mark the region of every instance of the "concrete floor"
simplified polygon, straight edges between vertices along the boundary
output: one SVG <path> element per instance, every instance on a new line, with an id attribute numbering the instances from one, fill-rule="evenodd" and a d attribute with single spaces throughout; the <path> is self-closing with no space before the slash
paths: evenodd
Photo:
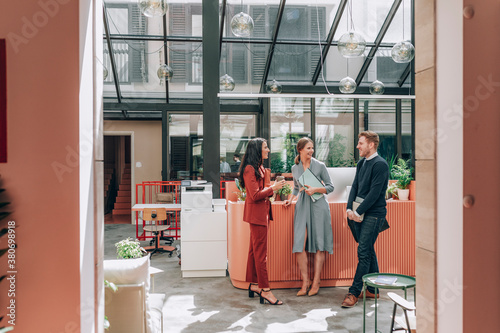
<path id="1" fill-rule="evenodd" d="M 151 259 L 151 266 L 164 270 L 154 277 L 154 293 L 165 293 L 166 297 L 163 309 L 164 333 L 184 332 L 288 332 L 334 332 L 339 333 L 363 331 L 363 305 L 362 298 L 354 308 L 345 309 L 340 306 L 344 296 L 348 291 L 348 287 L 322 287 L 316 297 L 296 297 L 297 289 L 281 289 L 272 291 L 285 304 L 281 306 L 261 305 L 258 297 L 249 298 L 247 291 L 234 288 L 228 276 L 216 278 L 182 278 L 179 260 L 175 255 L 169 258 L 167 254 L 155 254 Z M 129 237 L 135 238 L 135 226 L 128 224 L 105 225 L 105 259 L 116 259 L 114 243 Z M 387 296 L 387 290 L 382 290 L 378 308 L 378 330 L 389 333 L 393 304 Z M 367 300 L 366 332 L 374 332 L 374 300 Z M 409 299 L 414 299 L 413 291 L 409 291 Z M 150 242 L 141 242 L 144 247 Z M 396 292 L 403 296 L 402 290 Z"/>

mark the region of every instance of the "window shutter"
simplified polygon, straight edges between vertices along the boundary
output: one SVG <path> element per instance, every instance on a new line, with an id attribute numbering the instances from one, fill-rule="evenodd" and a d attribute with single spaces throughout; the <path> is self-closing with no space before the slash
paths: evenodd
<path id="1" fill-rule="evenodd" d="M 128 41 L 129 46 L 129 55 L 130 59 L 129 64 L 130 82 L 140 82 L 147 81 L 148 76 L 147 73 L 146 41 Z M 146 18 L 141 13 L 137 4 L 129 5 L 129 33 L 136 35 L 144 35 L 146 32 Z"/>
<path id="2" fill-rule="evenodd" d="M 172 67 L 174 74 L 172 78 L 172 82 L 188 82 L 188 66 L 191 57 L 190 50 L 185 46 L 190 44 L 179 42 L 172 42 L 168 44 L 172 50 L 169 50 L 169 54 L 168 58 L 169 64 Z M 169 25 L 168 34 L 176 36 L 184 36 L 189 35 L 189 25 L 191 21 L 186 14 L 186 8 L 189 4 L 169 4 Z"/>
<path id="3" fill-rule="evenodd" d="M 321 37 L 326 38 L 325 22 L 326 20 L 326 12 L 324 7 L 315 8 L 313 7 L 308 7 L 310 20 L 311 32 L 311 40 L 318 41 L 319 36 L 318 35 L 318 13 L 319 15 L 319 30 L 322 34 Z M 309 70 L 311 74 L 311 78 L 315 71 L 318 63 L 320 59 L 320 51 L 319 47 L 314 49 L 310 53 L 310 59 L 308 59 L 309 63 Z M 325 63 L 326 66 L 326 60 Z"/>
<path id="4" fill-rule="evenodd" d="M 251 57 L 251 80 L 252 84 L 260 84 L 262 80 L 264 73 L 268 50 L 270 46 L 261 44 L 252 44 L 250 47 L 252 52 Z M 254 24 L 254 30 L 253 35 L 260 37 L 269 37 L 271 33 L 268 29 L 269 29 L 268 21 L 268 7 L 252 6 L 251 9 L 252 14 L 250 15 L 254 18 L 262 18 L 258 21 L 263 21 L 267 24 Z"/>

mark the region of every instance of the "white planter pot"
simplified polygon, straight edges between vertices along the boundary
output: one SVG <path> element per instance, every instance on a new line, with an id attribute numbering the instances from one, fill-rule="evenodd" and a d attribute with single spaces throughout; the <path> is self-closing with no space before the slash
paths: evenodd
<path id="1" fill-rule="evenodd" d="M 403 201 L 407 201 L 409 197 L 409 189 L 397 189 L 398 195 L 399 200 Z"/>

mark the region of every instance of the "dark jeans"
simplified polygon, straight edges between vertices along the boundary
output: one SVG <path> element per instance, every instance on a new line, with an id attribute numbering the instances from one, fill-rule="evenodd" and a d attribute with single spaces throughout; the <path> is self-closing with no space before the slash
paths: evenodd
<path id="1" fill-rule="evenodd" d="M 353 222 L 351 230 L 353 233 L 354 237 L 358 242 L 358 264 L 352 286 L 349 288 L 349 292 L 357 297 L 360 295 L 363 286 L 362 277 L 366 274 L 379 272 L 377 257 L 375 252 L 374 245 L 380 231 L 380 228 L 386 219 L 381 217 L 365 216 L 361 223 Z M 374 288 L 368 287 L 369 292 L 374 293 Z"/>

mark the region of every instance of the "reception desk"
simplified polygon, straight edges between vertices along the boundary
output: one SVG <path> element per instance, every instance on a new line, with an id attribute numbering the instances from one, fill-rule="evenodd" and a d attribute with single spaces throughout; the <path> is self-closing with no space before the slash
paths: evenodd
<path id="1" fill-rule="evenodd" d="M 402 201 L 394 200 L 387 203 L 388 212 L 387 219 L 391 227 L 379 235 L 375 247 L 379 263 L 380 272 L 394 273 L 415 276 L 415 201 Z M 274 220 L 270 223 L 268 237 L 268 273 L 271 288 L 300 288 L 302 282 L 295 254 L 292 253 L 293 237 L 293 220 L 295 204 L 285 208 L 282 202 L 273 202 L 272 209 Z M 357 262 L 357 245 L 343 216 L 346 209 L 346 203 L 329 203 L 331 213 L 334 244 L 333 255 L 327 254 L 321 278 L 321 286 L 350 286 L 355 273 Z M 248 288 L 248 284 L 245 280 L 247 259 L 249 246 L 249 224 L 242 221 L 244 202 L 228 201 L 228 269 L 232 283 L 235 287 L 244 289 Z M 309 271 L 312 280 L 313 268 L 313 254 L 309 254 Z"/>

